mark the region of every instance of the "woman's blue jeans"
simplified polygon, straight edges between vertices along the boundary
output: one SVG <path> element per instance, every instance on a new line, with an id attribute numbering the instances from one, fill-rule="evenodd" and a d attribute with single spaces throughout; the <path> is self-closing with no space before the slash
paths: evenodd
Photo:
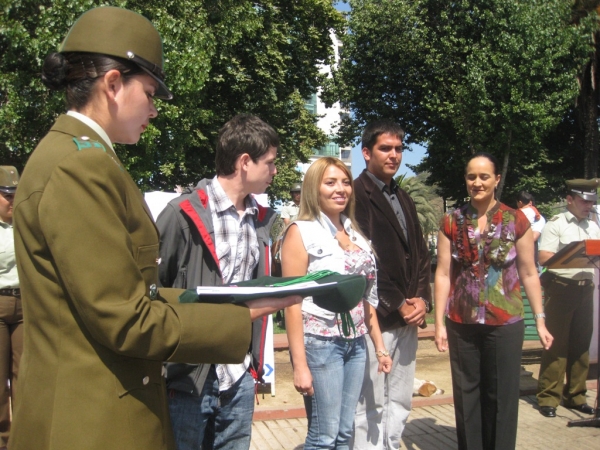
<path id="1" fill-rule="evenodd" d="M 304 335 L 307 362 L 313 378 L 314 396 L 304 398 L 308 421 L 308 432 L 305 444 L 304 450 L 319 449 L 348 449 L 352 433 L 355 412 L 361 390 L 364 375 L 366 360 L 366 344 L 364 336 L 351 340 L 344 340 L 340 338 L 328 338 L 319 336 Z"/>

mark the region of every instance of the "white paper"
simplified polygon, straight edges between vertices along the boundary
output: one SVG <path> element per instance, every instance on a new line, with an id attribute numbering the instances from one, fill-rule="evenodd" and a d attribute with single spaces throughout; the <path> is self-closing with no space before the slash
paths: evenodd
<path id="1" fill-rule="evenodd" d="M 267 295 L 271 293 L 279 293 L 289 291 L 294 291 L 306 288 L 332 286 L 337 283 L 333 282 L 320 284 L 313 281 L 304 282 L 281 287 L 265 286 L 250 287 L 222 286 L 198 286 L 197 291 L 198 295 L 213 295 L 252 294 L 263 294 Z"/>

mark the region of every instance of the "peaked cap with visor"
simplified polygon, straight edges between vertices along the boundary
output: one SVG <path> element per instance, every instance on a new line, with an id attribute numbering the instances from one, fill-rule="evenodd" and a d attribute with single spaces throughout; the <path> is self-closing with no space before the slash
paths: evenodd
<path id="1" fill-rule="evenodd" d="M 133 62 L 158 82 L 158 87 L 155 97 L 168 100 L 172 99 L 172 94 L 164 83 L 165 75 L 163 68 L 163 54 L 162 41 L 158 32 L 150 21 L 141 15 L 132 11 L 115 7 L 106 6 L 92 9 L 84 13 L 73 25 L 59 48 L 59 53 L 74 52 L 80 52 L 95 53 L 118 57 Z"/>
<path id="2" fill-rule="evenodd" d="M 568 190 L 571 195 L 576 195 L 582 198 L 583 200 L 597 202 L 597 189 L 600 183 L 600 179 L 592 179 L 588 180 L 584 179 L 575 179 L 573 180 L 569 180 L 565 182 Z"/>

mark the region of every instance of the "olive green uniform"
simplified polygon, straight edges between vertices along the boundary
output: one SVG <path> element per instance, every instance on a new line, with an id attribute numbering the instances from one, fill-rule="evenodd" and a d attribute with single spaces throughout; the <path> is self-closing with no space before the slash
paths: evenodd
<path id="1" fill-rule="evenodd" d="M 547 328 L 554 338 L 551 348 L 543 351 L 539 377 L 537 398 L 539 406 L 558 407 L 562 398 L 564 406 L 571 407 L 586 404 L 586 383 L 589 367 L 589 349 L 593 328 L 593 269 L 561 269 L 550 271 L 549 281 L 544 282 L 546 322 Z M 580 221 L 569 211 L 554 216 L 545 226 L 540 239 L 539 250 L 556 253 L 571 242 L 589 239 L 600 239 L 600 229 L 593 221 L 586 219 Z M 566 372 L 567 382 L 563 382 Z"/>
<path id="2" fill-rule="evenodd" d="M 155 300 L 152 287 L 157 283 L 158 233 L 141 193 L 107 142 L 79 119 L 61 116 L 33 153 L 23 173 L 14 205 L 16 254 L 23 298 L 25 340 L 14 423 L 9 445 L 12 450 L 175 449 L 168 414 L 162 361 L 197 363 L 240 363 L 247 352 L 251 335 L 251 324 L 247 307 L 177 303 L 181 290 L 161 288 Z"/>

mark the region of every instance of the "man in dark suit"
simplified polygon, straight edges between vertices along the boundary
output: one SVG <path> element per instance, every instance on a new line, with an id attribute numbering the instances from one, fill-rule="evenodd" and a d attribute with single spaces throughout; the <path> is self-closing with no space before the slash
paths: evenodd
<path id="1" fill-rule="evenodd" d="M 398 187 L 393 178 L 400 166 L 402 158 L 404 132 L 400 126 L 391 121 L 383 120 L 368 124 L 362 135 L 363 155 L 366 162 L 366 170 L 355 180 L 356 216 L 363 232 L 370 239 L 377 258 L 377 286 L 379 301 L 377 312 L 386 350 L 377 352 L 369 341 L 366 372 L 355 420 L 354 449 L 396 449 L 400 447 L 401 435 L 410 412 L 414 377 L 417 342 L 417 327 L 425 324 L 425 314 L 431 310 L 430 268 L 430 258 L 422 232 L 414 203 L 408 194 Z M 392 357 L 393 365 L 390 374 L 386 376 L 377 373 L 377 358 L 388 354 Z"/>

